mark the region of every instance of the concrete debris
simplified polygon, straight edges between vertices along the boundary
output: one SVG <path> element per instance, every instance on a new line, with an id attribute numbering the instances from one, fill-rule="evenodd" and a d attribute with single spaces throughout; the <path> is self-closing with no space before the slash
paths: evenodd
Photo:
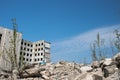
<path id="1" fill-rule="evenodd" d="M 117 67 L 118 68 L 120 68 L 120 53 L 119 53 L 113 57 L 113 61 L 114 60 Z"/>
<path id="2" fill-rule="evenodd" d="M 90 66 L 83 66 L 80 68 L 81 72 L 88 72 L 92 70 L 93 68 Z"/>
<path id="3" fill-rule="evenodd" d="M 108 66 L 112 64 L 112 59 L 111 58 L 107 58 L 103 61 L 103 65 Z"/>
<path id="4" fill-rule="evenodd" d="M 99 61 L 93 61 L 91 65 L 91 66 L 93 69 L 98 68 L 100 64 Z"/>
<path id="5" fill-rule="evenodd" d="M 44 65 L 24 65 L 26 66 L 21 68 L 23 69 L 19 71 L 16 69 L 14 69 L 11 74 L 6 71 L 2 70 L 0 70 L 0 80 L 14 80 L 12 79 L 17 80 L 120 80 L 120 53 L 116 55 L 112 58 L 108 58 L 100 61 L 94 61 L 90 64 L 88 65 L 80 64 L 73 62 L 62 61 L 55 63 L 47 63 Z"/>

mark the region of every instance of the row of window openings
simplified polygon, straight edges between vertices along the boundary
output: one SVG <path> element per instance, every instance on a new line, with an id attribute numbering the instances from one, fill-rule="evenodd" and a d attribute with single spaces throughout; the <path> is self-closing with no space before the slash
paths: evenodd
<path id="1" fill-rule="evenodd" d="M 32 49 L 26 48 L 24 48 L 24 50 L 31 51 L 32 53 Z M 21 47 L 21 50 L 23 50 L 23 47 Z"/>
<path id="2" fill-rule="evenodd" d="M 43 58 L 38 59 L 40 58 L 36 59 L 33 60 L 35 61 L 43 61 Z"/>
<path id="3" fill-rule="evenodd" d="M 28 56 L 30 55 L 31 58 L 32 56 L 32 54 L 27 53 L 27 57 Z M 25 57 L 26 53 L 23 53 L 23 54 Z M 22 52 L 19 54 L 22 55 Z"/>
<path id="4" fill-rule="evenodd" d="M 29 46 L 33 47 L 32 43 L 31 45 L 28 43 L 29 44 L 25 43 L 24 42 L 25 47 L 26 45 Z M 37 46 L 35 47 L 43 45 L 43 43 L 39 44 L 41 43 L 35 45 Z M 23 45 L 23 42 L 20 43 Z"/>
<path id="5" fill-rule="evenodd" d="M 39 59 L 34 59 L 34 61 L 41 61 L 39 60 L 43 61 L 43 58 L 37 58 Z M 30 61 L 31 63 L 32 59 L 28 60 L 30 59 L 26 58 L 26 61 Z M 22 59 L 25 60 L 25 58 Z M 21 58 L 20 57 L 20 59 L 21 59 Z"/>
<path id="6" fill-rule="evenodd" d="M 42 45 L 43 47 L 43 43 L 39 44 L 41 43 L 35 45 L 37 46 L 35 47 L 40 46 Z"/>
<path id="7" fill-rule="evenodd" d="M 38 53 L 38 57 L 40 54 L 40 53 Z M 41 53 L 41 55 L 42 57 L 43 53 Z M 37 54 L 34 55 L 37 56 Z"/>
<path id="8" fill-rule="evenodd" d="M 32 59 L 30 59 L 26 58 L 26 61 L 30 61 L 31 63 Z M 22 59 L 25 61 L 25 58 Z M 20 59 L 21 61 L 21 56 Z"/>
<path id="9" fill-rule="evenodd" d="M 28 43 L 29 44 L 25 43 L 24 42 L 25 47 L 26 45 L 29 46 L 33 47 L 32 43 L 31 45 Z M 23 42 L 20 43 L 23 45 Z"/>
<path id="10" fill-rule="evenodd" d="M 32 49 L 29 49 L 28 47 L 27 51 L 31 51 L 32 53 Z M 36 51 L 40 51 L 40 49 L 40 48 L 36 49 L 34 50 Z M 23 46 L 22 48 L 21 46 L 21 50 L 23 50 Z M 25 51 L 27 49 L 25 48 L 24 48 Z M 42 48 L 41 48 L 42 51 L 44 49 Z"/>
<path id="11" fill-rule="evenodd" d="M 34 50 L 37 51 L 43 50 L 43 48 L 40 49 L 40 48 Z"/>
<path id="12" fill-rule="evenodd" d="M 28 56 L 30 55 L 31 58 L 32 56 L 32 54 L 27 53 L 27 57 Z M 25 56 L 26 54 L 25 52 L 23 55 Z M 20 55 L 22 55 L 22 53 L 21 51 Z M 38 57 L 40 54 L 40 53 L 38 53 Z M 41 53 L 41 55 L 42 57 L 43 53 Z M 37 56 L 37 54 L 34 55 Z"/>

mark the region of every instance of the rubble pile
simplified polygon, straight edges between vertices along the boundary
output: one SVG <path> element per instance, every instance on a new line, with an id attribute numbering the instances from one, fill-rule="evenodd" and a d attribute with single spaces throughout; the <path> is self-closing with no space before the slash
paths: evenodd
<path id="1" fill-rule="evenodd" d="M 25 68 L 19 72 L 18 73 L 17 69 L 13 70 L 12 73 L 13 75 L 11 76 L 10 72 L 0 70 L 0 80 L 13 80 L 11 79 L 18 80 L 120 80 L 120 53 L 119 53 L 112 58 L 107 58 L 104 60 L 99 61 L 95 61 L 88 65 L 80 64 L 72 62 L 61 61 L 56 63 L 57 64 L 52 63 L 48 63 L 45 65 L 37 65 L 29 66 Z"/>

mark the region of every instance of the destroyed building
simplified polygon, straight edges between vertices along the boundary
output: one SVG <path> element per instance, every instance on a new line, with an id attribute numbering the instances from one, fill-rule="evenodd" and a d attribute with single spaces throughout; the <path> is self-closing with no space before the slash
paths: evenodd
<path id="1" fill-rule="evenodd" d="M 16 44 L 16 50 L 17 60 L 20 65 L 21 61 L 21 60 L 25 63 L 29 64 L 33 64 L 46 63 L 50 62 L 50 42 L 48 42 L 44 40 L 37 41 L 35 42 L 31 42 L 23 39 L 22 37 L 22 33 L 18 32 L 15 34 L 17 34 L 16 41 L 17 39 Z M 0 55 L 1 53 L 0 60 L 1 68 L 9 69 L 10 68 L 9 57 L 7 54 L 9 51 L 10 53 L 10 49 L 12 45 L 11 46 L 11 41 L 13 38 L 13 30 L 8 29 L 3 27 L 0 27 Z"/>

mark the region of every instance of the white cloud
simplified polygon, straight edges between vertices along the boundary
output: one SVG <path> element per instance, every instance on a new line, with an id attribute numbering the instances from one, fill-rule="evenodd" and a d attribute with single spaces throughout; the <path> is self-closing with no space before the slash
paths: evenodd
<path id="1" fill-rule="evenodd" d="M 82 55 L 88 56 L 87 55 L 86 53 L 85 55 L 85 52 L 90 51 L 90 43 L 94 41 L 96 38 L 96 36 L 98 32 L 100 33 L 100 37 L 103 39 L 105 39 L 107 45 L 109 41 L 109 40 L 113 38 L 114 36 L 113 31 L 116 29 L 120 29 L 120 25 L 115 25 L 113 26 L 109 26 L 96 29 L 92 30 L 88 32 L 86 32 L 74 37 L 71 37 L 71 38 L 56 42 L 53 42 L 52 45 L 52 52 L 51 50 L 52 60 L 55 61 L 61 60 L 63 59 L 72 61 L 72 60 L 76 61 L 78 57 L 82 57 Z"/>

